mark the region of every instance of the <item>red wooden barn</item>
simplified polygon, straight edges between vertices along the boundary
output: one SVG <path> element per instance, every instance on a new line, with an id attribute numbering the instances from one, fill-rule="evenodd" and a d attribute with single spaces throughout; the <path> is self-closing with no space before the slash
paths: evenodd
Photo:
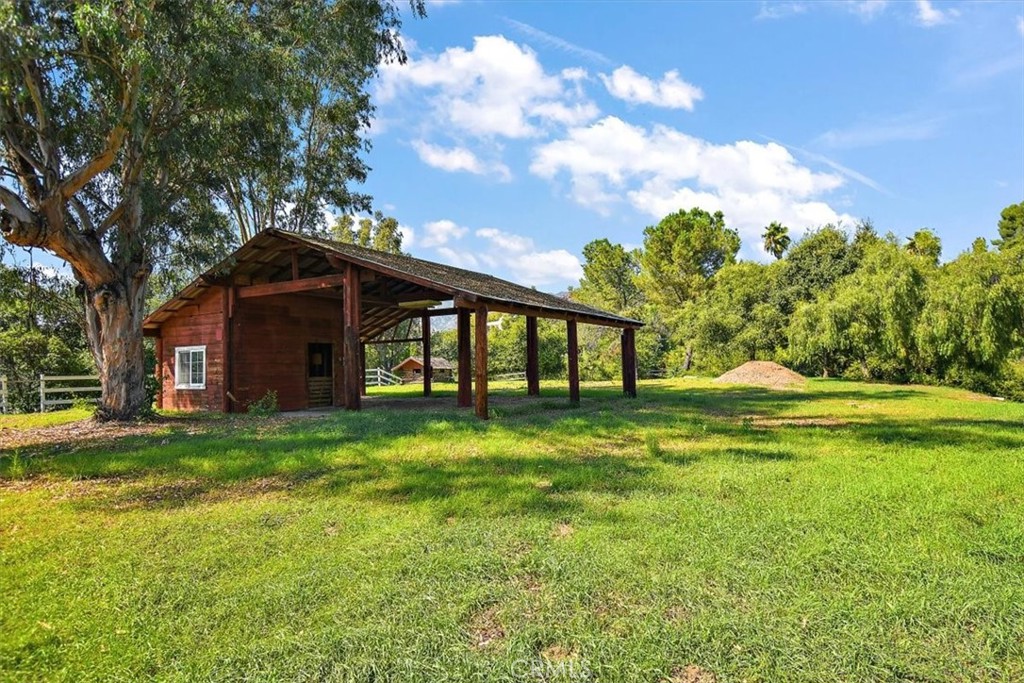
<path id="1" fill-rule="evenodd" d="M 248 404 L 274 389 L 282 411 L 334 405 L 359 410 L 365 390 L 364 345 L 378 343 L 378 336 L 405 319 L 421 317 L 423 333 L 421 340 L 425 367 L 430 367 L 430 319 L 442 315 L 456 315 L 458 335 L 458 406 L 475 405 L 478 416 L 487 418 L 487 313 L 493 311 L 527 316 L 527 344 L 524 350 L 529 395 L 539 395 L 537 318 L 565 319 L 567 327 L 570 401 L 579 401 L 577 323 L 616 327 L 622 330 L 623 390 L 630 396 L 636 395 L 635 331 L 642 323 L 480 273 L 408 257 L 273 229 L 260 232 L 220 264 L 205 273 L 145 319 L 144 333 L 156 339 L 159 408 L 186 410 L 244 411 Z M 431 394 L 430 372 L 423 380 L 423 394 Z M 475 344 L 475 368 L 470 368 L 471 344 Z"/>

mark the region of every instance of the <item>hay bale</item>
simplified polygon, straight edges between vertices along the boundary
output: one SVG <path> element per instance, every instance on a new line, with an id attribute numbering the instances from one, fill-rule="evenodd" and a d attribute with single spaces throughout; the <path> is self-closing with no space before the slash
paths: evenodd
<path id="1" fill-rule="evenodd" d="M 716 383 L 741 384 L 765 387 L 775 389 L 798 388 L 806 384 L 806 379 L 801 375 L 774 362 L 764 361 L 750 361 L 714 379 Z"/>

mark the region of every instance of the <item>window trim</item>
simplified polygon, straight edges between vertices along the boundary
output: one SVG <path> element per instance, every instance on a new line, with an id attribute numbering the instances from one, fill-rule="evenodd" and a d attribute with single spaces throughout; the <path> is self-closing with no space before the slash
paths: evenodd
<path id="1" fill-rule="evenodd" d="M 174 352 L 174 364 L 175 386 L 175 390 L 205 390 L 207 377 L 207 349 L 206 345 L 198 345 L 196 346 L 185 346 L 175 347 Z M 181 372 L 180 353 L 185 352 L 193 353 L 198 351 L 202 351 L 203 375 L 203 382 L 200 384 L 194 384 L 190 382 L 191 378 L 191 364 L 189 368 L 189 377 L 187 382 L 181 382 Z"/>

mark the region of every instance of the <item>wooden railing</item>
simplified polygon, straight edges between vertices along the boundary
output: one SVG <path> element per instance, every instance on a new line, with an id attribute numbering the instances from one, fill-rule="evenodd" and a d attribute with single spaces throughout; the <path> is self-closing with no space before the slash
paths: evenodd
<path id="1" fill-rule="evenodd" d="M 403 384 L 402 378 L 382 368 L 373 368 L 367 369 L 365 377 L 367 386 L 393 386 Z"/>
<path id="2" fill-rule="evenodd" d="M 100 377 L 93 375 L 57 376 L 48 376 L 40 374 L 40 411 L 45 412 L 48 408 L 60 406 L 68 406 L 80 399 L 91 401 L 97 401 L 102 388 L 97 384 L 84 386 L 76 384 L 85 381 L 98 382 Z M 96 394 L 96 396 L 78 396 L 78 394 Z M 62 396 L 66 398 L 50 398 L 50 396 Z M 57 383 L 62 386 L 52 386 L 53 383 Z M 66 386 L 70 382 L 72 386 Z"/>

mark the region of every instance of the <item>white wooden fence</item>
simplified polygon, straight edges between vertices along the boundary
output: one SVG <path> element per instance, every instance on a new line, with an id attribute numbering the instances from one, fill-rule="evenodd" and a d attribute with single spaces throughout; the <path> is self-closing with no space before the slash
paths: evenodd
<path id="1" fill-rule="evenodd" d="M 40 411 L 45 412 L 48 408 L 71 405 L 78 399 L 93 401 L 98 400 L 101 389 L 98 376 L 90 375 L 62 376 L 48 376 L 40 374 Z M 80 385 L 85 381 L 97 382 L 97 385 Z M 86 394 L 86 396 L 79 396 L 79 394 Z M 89 397 L 88 394 L 97 394 Z M 55 383 L 61 386 L 53 386 Z"/>
<path id="2" fill-rule="evenodd" d="M 3 375 L 0 379 L 0 414 L 6 414 L 8 411 L 8 394 L 7 377 Z"/>
<path id="3" fill-rule="evenodd" d="M 518 372 L 514 372 L 497 374 L 493 376 L 493 379 L 497 381 L 526 381 L 526 371 L 520 371 Z"/>
<path id="4" fill-rule="evenodd" d="M 374 368 L 366 370 L 365 378 L 367 386 L 391 386 L 398 385 L 403 383 L 402 378 L 382 368 Z"/>

